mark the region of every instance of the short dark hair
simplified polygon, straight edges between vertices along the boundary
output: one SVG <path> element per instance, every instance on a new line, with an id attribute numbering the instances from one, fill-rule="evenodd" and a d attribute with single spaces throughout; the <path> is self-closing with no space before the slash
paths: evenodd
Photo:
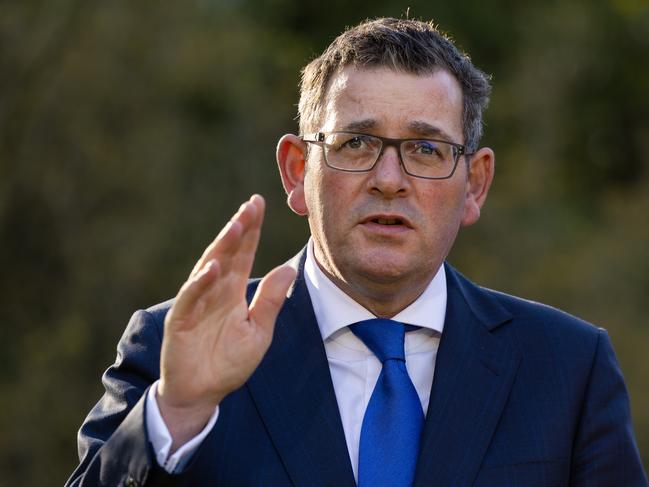
<path id="1" fill-rule="evenodd" d="M 488 103 L 491 90 L 489 76 L 474 66 L 468 55 L 457 48 L 448 36 L 440 32 L 433 23 L 407 19 L 381 18 L 374 20 L 369 20 L 347 30 L 337 37 L 321 55 L 309 63 L 302 71 L 299 107 L 300 130 L 302 134 L 316 131 L 321 122 L 322 110 L 330 81 L 334 75 L 349 66 L 360 68 L 386 67 L 416 74 L 427 74 L 443 69 L 451 73 L 460 84 L 463 95 L 463 113 L 462 117 L 464 142 L 470 152 L 477 149 L 482 132 L 482 113 Z"/>

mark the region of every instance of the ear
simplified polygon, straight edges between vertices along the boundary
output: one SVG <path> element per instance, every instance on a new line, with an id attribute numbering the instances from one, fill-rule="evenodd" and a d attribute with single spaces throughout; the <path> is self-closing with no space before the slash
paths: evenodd
<path id="1" fill-rule="evenodd" d="M 277 146 L 276 156 L 283 186 L 288 196 L 287 202 L 292 211 L 301 216 L 305 216 L 308 212 L 305 200 L 304 189 L 305 165 L 306 144 L 297 136 L 292 134 L 287 134 L 280 139 Z"/>
<path id="2" fill-rule="evenodd" d="M 469 164 L 466 186 L 466 192 L 464 212 L 461 222 L 462 226 L 468 226 L 478 221 L 481 209 L 485 201 L 494 176 L 495 164 L 495 156 L 493 150 L 486 148 L 481 148 L 471 156 Z"/>

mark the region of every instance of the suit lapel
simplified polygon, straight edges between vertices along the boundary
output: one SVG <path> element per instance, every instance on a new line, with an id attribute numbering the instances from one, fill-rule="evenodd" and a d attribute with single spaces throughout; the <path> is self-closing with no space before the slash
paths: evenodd
<path id="1" fill-rule="evenodd" d="M 492 332 L 512 317 L 495 299 L 468 281 L 448 265 L 446 269 L 448 293 L 445 325 L 436 361 L 436 367 L 414 486 L 445 485 L 463 486 L 471 484 L 477 473 L 505 404 L 521 359 L 518 353 Z M 304 251 L 293 260 L 299 274 L 277 319 L 273 342 L 263 361 L 249 380 L 247 386 L 271 438 L 295 486 L 355 486 L 353 474 L 324 348 L 303 275 Z"/>
<path id="2" fill-rule="evenodd" d="M 306 252 L 302 251 L 293 262 L 298 269 L 298 275 L 277 320 L 273 342 L 262 362 L 247 384 L 249 390 L 272 440 L 295 486 L 355 486 L 353 474 L 324 347 L 304 279 L 303 268 Z"/>
<path id="3" fill-rule="evenodd" d="M 520 356 L 507 342 L 493 334 L 493 330 L 511 318 L 508 312 L 492 297 L 465 279 L 447 264 L 446 270 L 448 295 L 445 324 L 436 361 L 435 371 L 414 486 L 419 487 L 430 485 L 431 481 L 440 486 L 470 486 L 477 473 L 505 404 L 520 363 Z"/>

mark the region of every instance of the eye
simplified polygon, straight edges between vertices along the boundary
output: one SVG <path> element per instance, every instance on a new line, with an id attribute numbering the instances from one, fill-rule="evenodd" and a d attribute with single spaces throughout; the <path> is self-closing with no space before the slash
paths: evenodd
<path id="1" fill-rule="evenodd" d="M 344 153 L 350 155 L 354 153 L 363 153 L 375 151 L 378 145 L 380 149 L 380 140 L 375 140 L 374 137 L 362 134 L 344 133 L 332 133 L 327 140 L 330 151 Z"/>
<path id="2" fill-rule="evenodd" d="M 413 152 L 421 155 L 440 156 L 442 155 L 438 144 L 432 141 L 424 140 L 414 141 Z"/>
<path id="3" fill-rule="evenodd" d="M 366 143 L 365 137 L 359 136 L 355 136 L 344 142 L 341 146 L 341 148 L 357 149 L 361 149 Z"/>

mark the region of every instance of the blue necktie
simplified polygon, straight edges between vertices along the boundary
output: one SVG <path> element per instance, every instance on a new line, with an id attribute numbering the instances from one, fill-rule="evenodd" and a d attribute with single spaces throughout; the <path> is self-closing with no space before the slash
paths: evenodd
<path id="1" fill-rule="evenodd" d="M 359 452 L 358 487 L 410 487 L 413 483 L 424 416 L 418 394 L 406 370 L 404 348 L 405 326 L 398 322 L 386 319 L 370 319 L 351 325 L 350 329 L 375 355 L 384 364 L 364 415 L 361 432 Z"/>

